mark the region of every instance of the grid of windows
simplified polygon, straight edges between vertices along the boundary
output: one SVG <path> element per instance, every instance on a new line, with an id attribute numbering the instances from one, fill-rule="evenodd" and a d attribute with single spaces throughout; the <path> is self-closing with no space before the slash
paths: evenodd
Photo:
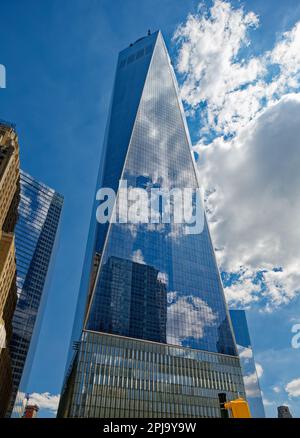
<path id="1" fill-rule="evenodd" d="M 58 226 L 63 202 L 62 196 L 43 184 L 36 181 L 29 175 L 21 170 L 20 176 L 21 190 L 19 208 L 19 218 L 15 229 L 16 243 L 17 277 L 17 287 L 18 299 L 13 319 L 13 333 L 10 346 L 13 374 L 13 390 L 10 411 L 12 410 L 17 396 L 14 412 L 17 416 L 21 413 L 22 407 L 24 387 L 25 387 L 30 367 L 30 357 L 26 363 L 30 346 L 33 352 L 34 346 L 30 345 L 40 304 L 44 291 Z"/>
<path id="2" fill-rule="evenodd" d="M 73 392 L 72 402 L 69 406 L 61 407 L 60 415 L 75 417 L 111 417 L 130 417 L 141 418 L 154 417 L 158 418 L 207 417 L 220 417 L 220 410 L 218 396 L 219 391 L 227 393 L 228 399 L 236 398 L 238 394 L 243 395 L 243 384 L 238 358 L 234 357 L 179 347 L 98 333 L 84 332 L 82 341 L 79 348 L 76 366 L 76 376 L 73 382 Z"/>

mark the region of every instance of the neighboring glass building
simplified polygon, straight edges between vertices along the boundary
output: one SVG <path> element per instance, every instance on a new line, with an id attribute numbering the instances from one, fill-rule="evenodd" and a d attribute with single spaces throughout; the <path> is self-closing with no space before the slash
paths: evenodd
<path id="1" fill-rule="evenodd" d="M 52 263 L 55 256 L 55 249 L 63 201 L 63 197 L 47 186 L 34 180 L 31 176 L 21 170 L 20 176 L 21 194 L 20 192 L 19 217 L 15 230 L 17 271 L 17 290 L 18 298 L 13 320 L 13 332 L 10 345 L 10 349 L 12 361 L 13 383 L 13 390 L 10 409 L 7 416 L 13 411 L 13 416 L 19 417 L 23 414 L 24 395 L 39 331 L 39 325 L 47 297 L 47 292 Z"/>
<path id="2" fill-rule="evenodd" d="M 230 310 L 230 315 L 237 345 L 242 368 L 246 394 L 252 417 L 257 418 L 265 418 L 265 414 L 261 391 L 253 353 L 245 311 L 243 310 Z"/>
<path id="3" fill-rule="evenodd" d="M 92 216 L 80 291 L 66 376 L 58 416 L 75 417 L 220 417 L 218 393 L 226 391 L 228 400 L 244 394 L 242 374 L 224 294 L 206 219 L 202 234 L 185 234 L 183 224 L 171 223 L 146 224 L 120 223 L 101 224 L 96 222 L 96 203 Z M 165 192 L 175 188 L 198 188 L 199 184 L 188 131 L 174 73 L 161 33 L 157 32 L 140 39 L 119 54 L 118 63 L 97 188 L 106 187 L 118 190 L 119 180 L 126 181 L 128 187 L 150 189 L 155 187 Z"/>

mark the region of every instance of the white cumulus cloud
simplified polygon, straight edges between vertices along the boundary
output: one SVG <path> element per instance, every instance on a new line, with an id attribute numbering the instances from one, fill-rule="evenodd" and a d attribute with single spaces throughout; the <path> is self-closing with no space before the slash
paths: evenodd
<path id="1" fill-rule="evenodd" d="M 258 17 L 252 12 L 246 14 L 242 9 L 233 9 L 229 2 L 216 0 L 208 13 L 201 9 L 197 15 L 189 15 L 185 23 L 180 26 L 175 33 L 174 38 L 179 47 L 179 53 L 177 66 L 178 72 L 182 74 L 184 78 L 181 93 L 184 102 L 188 104 L 192 111 L 198 108 L 201 103 L 206 102 L 207 106 L 206 116 L 208 128 L 226 132 L 233 129 L 238 117 L 240 124 L 243 117 L 249 118 L 249 110 L 254 115 L 259 106 L 257 101 L 260 97 L 260 86 L 252 84 L 265 72 L 264 62 L 260 59 L 253 57 L 246 61 L 238 59 L 240 49 L 250 43 L 248 33 L 251 28 L 255 28 L 258 24 Z M 243 86 L 247 90 L 238 90 Z"/>
<path id="2" fill-rule="evenodd" d="M 215 190 L 208 200 L 212 232 L 218 249 L 217 255 L 222 268 L 229 272 L 237 272 L 240 278 L 226 291 L 230 304 L 236 303 L 243 306 L 259 301 L 264 301 L 266 308 L 270 309 L 289 302 L 299 292 L 300 276 L 298 265 L 300 250 L 300 235 L 298 228 L 300 213 L 300 156 L 299 152 L 300 96 L 296 94 L 290 94 L 266 109 L 256 120 L 251 122 L 251 127 L 242 131 L 231 143 L 230 151 L 219 141 L 203 149 L 200 167 L 202 178 L 208 187 L 213 185 Z M 256 282 L 257 270 L 261 271 L 261 280 Z"/>
<path id="3" fill-rule="evenodd" d="M 289 397 L 300 397 L 300 377 L 289 382 L 285 387 L 286 392 L 288 393 Z"/>
<path id="4" fill-rule="evenodd" d="M 205 328 L 213 326 L 217 320 L 217 316 L 205 301 L 197 297 L 192 296 L 178 297 L 176 293 L 171 292 L 167 294 L 169 303 L 167 315 L 167 333 L 172 333 L 172 338 L 168 339 L 168 343 L 180 344 L 187 338 L 191 337 L 197 339 L 203 339 Z"/>
<path id="5" fill-rule="evenodd" d="M 254 12 L 246 12 L 242 7 L 234 8 L 229 1 L 215 0 L 211 9 L 207 10 L 200 9 L 198 14 L 189 15 L 176 31 L 174 37 L 178 49 L 177 70 L 180 76 L 182 97 L 194 128 L 198 127 L 199 139 L 193 146 L 199 157 L 198 162 L 201 181 L 207 192 L 206 205 L 219 263 L 223 271 L 236 274 L 226 292 L 230 306 L 248 307 L 256 303 L 268 311 L 290 302 L 300 291 L 299 257 L 300 237 L 298 226 L 300 215 L 300 139 L 300 22 L 281 35 L 272 49 L 259 55 L 251 55 L 251 34 L 259 25 L 259 19 Z"/>
<path id="6" fill-rule="evenodd" d="M 29 403 L 32 404 L 36 404 L 41 409 L 45 409 L 51 411 L 51 413 L 56 414 L 58 407 L 60 397 L 59 393 L 58 395 L 52 395 L 48 392 L 43 392 L 45 393 L 34 393 L 30 394 Z"/>
<path id="7" fill-rule="evenodd" d="M 248 361 L 248 360 L 253 358 L 253 353 L 252 349 L 248 347 L 244 347 L 240 345 L 237 345 L 239 356 L 241 360 L 243 360 Z"/>

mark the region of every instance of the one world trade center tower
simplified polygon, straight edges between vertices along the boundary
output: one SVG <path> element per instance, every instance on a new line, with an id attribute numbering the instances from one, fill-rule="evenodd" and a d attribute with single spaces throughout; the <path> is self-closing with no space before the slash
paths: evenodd
<path id="1" fill-rule="evenodd" d="M 221 417 L 218 394 L 226 393 L 228 400 L 244 395 L 243 379 L 234 337 L 208 226 L 204 215 L 203 229 L 198 233 L 186 233 L 180 223 L 129 223 L 125 221 L 99 223 L 96 218 L 97 201 L 95 201 L 86 253 L 67 369 L 58 413 L 59 417 L 93 417 L 100 418 L 123 417 Z M 159 31 L 138 40 L 119 54 L 97 186 L 113 189 L 118 196 L 121 181 L 126 181 L 127 187 L 142 189 L 148 193 L 153 187 L 164 192 L 172 189 L 199 188 L 199 181 L 186 122 L 175 76 L 162 35 Z"/>

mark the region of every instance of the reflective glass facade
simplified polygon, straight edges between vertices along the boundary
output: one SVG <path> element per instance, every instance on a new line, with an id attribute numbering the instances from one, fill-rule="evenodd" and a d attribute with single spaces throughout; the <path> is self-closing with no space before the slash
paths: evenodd
<path id="1" fill-rule="evenodd" d="M 87 329 L 153 340 L 228 354 L 235 354 L 235 347 L 228 321 L 222 288 L 207 225 L 201 234 L 186 235 L 181 224 L 113 224 L 108 228 L 99 224 L 95 252 L 102 254 L 99 274 L 93 294 L 86 325 Z M 157 38 L 152 37 L 120 54 L 107 145 L 103 186 L 117 188 L 120 178 L 124 179 L 130 187 L 155 187 L 168 190 L 185 187 L 196 188 L 198 183 L 187 134 L 169 59 L 160 33 Z M 165 279 L 166 301 L 153 300 L 153 313 L 162 313 L 166 319 L 161 339 L 157 339 L 157 333 L 149 330 L 144 335 L 140 329 L 141 321 L 133 315 L 139 313 L 134 295 L 138 294 L 141 301 L 149 298 L 148 292 L 153 290 L 130 271 L 136 266 L 133 262 L 139 263 L 150 270 L 155 270 L 157 278 Z M 123 139 L 122 128 L 119 124 L 121 116 L 127 133 L 128 123 L 123 113 L 131 104 L 130 100 L 136 77 L 140 77 L 140 61 L 152 57 L 147 74 L 129 144 Z M 121 281 L 113 282 L 107 272 L 112 257 L 117 258 L 126 265 L 120 275 Z M 144 55 L 138 56 L 144 45 Z M 149 55 L 145 52 L 149 46 Z M 116 131 L 119 138 L 115 139 Z"/>
<path id="2" fill-rule="evenodd" d="M 72 341 L 80 341 L 82 330 L 121 336 L 164 344 L 161 348 L 169 355 L 165 344 L 185 348 L 230 355 L 234 363 L 238 363 L 237 352 L 222 286 L 206 219 L 203 232 L 199 234 L 186 234 L 183 225 L 174 223 L 142 224 L 125 223 L 97 224 L 94 209 L 92 220 Z M 190 140 L 173 70 L 161 33 L 156 33 L 140 40 L 119 54 L 114 89 L 104 144 L 104 149 L 97 187 L 109 187 L 117 190 L 121 179 L 126 181 L 129 187 L 169 191 L 175 188 L 199 188 L 199 182 L 191 147 Z M 77 353 L 75 360 L 71 353 L 66 376 L 77 378 L 83 385 L 85 371 L 81 372 L 81 353 Z M 90 415 L 84 410 L 64 410 L 64 415 Z M 63 406 L 70 395 L 66 388 L 62 400 Z M 97 341 L 101 344 L 103 337 L 98 336 Z M 233 373 L 239 369 L 235 366 Z"/>
<path id="3" fill-rule="evenodd" d="M 230 310 L 230 315 L 234 331 L 242 368 L 246 394 L 252 417 L 257 418 L 265 418 L 265 414 L 259 382 L 258 376 L 256 370 L 254 357 L 249 332 L 245 310 Z"/>
<path id="4" fill-rule="evenodd" d="M 39 323 L 46 300 L 47 286 L 51 269 L 52 256 L 55 251 L 55 246 L 57 231 L 59 224 L 63 200 L 62 196 L 47 186 L 38 182 L 21 170 L 20 179 L 21 190 L 19 208 L 19 218 L 15 229 L 16 243 L 17 278 L 17 289 L 18 299 L 13 319 L 13 332 L 10 347 L 13 375 L 13 391 L 10 410 L 12 410 L 16 399 L 13 415 L 18 417 L 22 414 L 25 391 L 39 329 Z"/>

